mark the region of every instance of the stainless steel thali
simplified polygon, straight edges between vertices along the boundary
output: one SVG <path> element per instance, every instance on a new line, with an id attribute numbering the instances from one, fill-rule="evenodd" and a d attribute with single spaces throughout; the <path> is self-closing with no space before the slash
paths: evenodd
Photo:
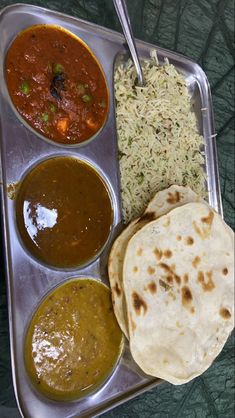
<path id="1" fill-rule="evenodd" d="M 45 294 L 55 286 L 69 278 L 84 275 L 100 278 L 107 283 L 106 261 L 110 246 L 109 243 L 100 257 L 85 268 L 71 271 L 60 271 L 42 266 L 25 252 L 19 241 L 15 225 L 14 202 L 7 197 L 7 185 L 18 181 L 29 168 L 46 157 L 58 155 L 73 155 L 89 161 L 100 170 L 110 187 L 114 198 L 114 226 L 111 239 L 115 236 L 120 225 L 121 219 L 116 130 L 115 125 L 115 111 L 113 81 L 115 62 L 126 51 L 123 36 L 115 32 L 63 14 L 34 6 L 17 4 L 3 9 L 0 15 L 0 54 L 1 58 L 0 79 L 0 112 L 1 190 L 3 217 L 3 236 L 5 247 L 6 273 L 8 292 L 8 301 L 13 379 L 17 403 L 22 416 L 42 418 L 49 417 L 89 417 L 96 416 L 143 392 L 160 383 L 160 380 L 151 378 L 143 374 L 132 360 L 127 344 L 119 364 L 108 382 L 96 393 L 78 401 L 72 402 L 57 403 L 42 397 L 32 389 L 25 372 L 23 357 L 23 344 L 25 328 L 34 309 Z M 18 120 L 11 106 L 4 79 L 4 57 L 11 41 L 23 29 L 29 26 L 43 23 L 59 25 L 69 30 L 86 42 L 101 63 L 109 87 L 111 104 L 107 122 L 98 139 L 82 146 L 70 148 L 54 145 L 42 140 Z M 207 184 L 210 203 L 218 212 L 222 213 L 211 100 L 209 84 L 204 73 L 196 63 L 176 53 L 157 48 L 160 64 L 166 56 L 186 78 L 201 132 L 204 136 L 206 161 Z M 148 58 L 150 50 L 155 46 L 137 40 L 137 45 L 141 58 Z"/>

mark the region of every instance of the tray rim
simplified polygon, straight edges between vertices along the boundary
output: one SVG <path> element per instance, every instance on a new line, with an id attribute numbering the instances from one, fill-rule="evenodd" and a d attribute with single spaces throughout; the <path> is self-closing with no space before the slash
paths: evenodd
<path id="1" fill-rule="evenodd" d="M 169 59 L 178 59 L 178 61 L 186 61 L 195 67 L 200 75 L 205 80 L 207 89 L 207 101 L 211 104 L 209 117 L 210 123 L 212 135 L 211 134 L 210 151 L 214 158 L 212 166 L 213 176 L 213 180 L 216 184 L 217 200 L 219 212 L 222 216 L 222 203 L 221 192 L 219 176 L 217 150 L 215 138 L 216 136 L 214 126 L 214 122 L 212 97 L 209 82 L 205 72 L 197 62 L 180 53 L 164 48 L 159 47 L 155 44 L 150 43 L 137 38 L 137 47 L 145 47 L 157 49 L 162 55 L 166 54 Z M 15 395 L 17 404 L 20 414 L 24 417 L 22 409 L 19 400 L 16 379 L 16 375 L 13 371 L 15 370 L 15 363 L 13 335 L 12 302 L 8 303 L 12 296 L 10 275 L 11 268 L 10 257 L 10 244 L 7 235 L 8 221 L 6 216 L 6 208 L 4 194 L 4 189 L 6 185 L 1 177 L 0 182 L 0 196 L 2 207 L 2 225 L 3 241 L 6 245 L 3 249 L 5 265 L 5 274 L 8 285 L 7 291 L 8 311 L 8 316 L 10 340 L 10 347 L 12 370 L 12 376 Z M 116 39 L 125 43 L 125 37 L 119 32 L 99 25 L 90 21 L 51 9 L 31 4 L 21 3 L 16 3 L 3 7 L 0 11 L 0 27 L 2 18 L 6 12 L 16 9 L 22 9 L 27 8 L 34 9 L 41 12 L 56 14 L 59 18 L 64 19 L 68 18 L 70 22 L 76 24 L 80 22 L 85 26 L 102 31 L 102 34 L 112 35 Z M 102 413 L 104 413 L 153 388 L 159 384 L 165 382 L 157 378 L 148 383 L 144 383 L 137 389 L 131 389 L 126 397 L 122 398 L 123 394 L 119 394 L 116 398 L 111 397 L 105 401 L 100 403 L 100 407 L 97 407 L 98 411 L 91 416 L 96 417 Z M 4 176 L 1 159 L 1 141 L 0 144 L 0 175 Z M 81 413 L 80 417 L 88 417 L 89 410 Z M 92 406 L 91 411 L 95 408 Z"/>
<path id="2" fill-rule="evenodd" d="M 18 3 L 16 2 L 6 6 L 0 9 L 0 25 L 1 23 L 2 15 L 7 12 L 11 9 L 18 8 L 25 8 L 29 7 L 33 9 L 37 9 L 47 13 L 48 11 L 52 13 L 56 13 L 60 17 L 64 18 L 68 18 L 75 21 L 75 23 L 78 21 L 85 25 L 91 26 L 96 28 L 100 30 L 104 33 L 112 34 L 115 38 L 119 37 L 119 39 L 124 41 L 126 44 L 124 35 L 120 32 L 92 22 L 88 20 L 71 15 L 52 9 L 28 3 Z M 166 48 L 159 47 L 155 44 L 145 41 L 135 37 L 135 41 L 144 45 L 156 48 L 161 52 L 166 51 L 168 55 L 175 56 L 186 60 L 197 66 L 204 78 L 208 81 L 206 74 L 200 65 L 194 60 L 185 55 Z"/>

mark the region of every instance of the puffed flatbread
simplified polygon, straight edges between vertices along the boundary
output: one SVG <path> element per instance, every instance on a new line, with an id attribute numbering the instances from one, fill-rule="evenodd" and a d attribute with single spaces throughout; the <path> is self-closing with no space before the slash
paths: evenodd
<path id="1" fill-rule="evenodd" d="M 130 348 L 133 358 L 145 373 L 164 379 L 173 384 L 184 384 L 204 372 L 211 364 L 223 347 L 234 326 L 234 234 L 218 214 L 204 203 L 188 203 L 149 223 L 143 227 L 129 240 L 125 253 L 123 269 L 123 284 L 127 309 Z"/>
<path id="2" fill-rule="evenodd" d="M 121 329 L 128 339 L 129 338 L 127 324 L 125 297 L 123 291 L 123 279 L 122 274 L 124 257 L 127 245 L 131 237 L 145 225 L 149 222 L 167 213 L 175 208 L 190 202 L 197 202 L 202 200 L 199 196 L 188 187 L 185 187 L 176 185 L 172 185 L 171 187 L 157 193 L 148 205 L 144 213 L 140 218 L 136 219 L 129 224 L 117 238 L 112 247 L 109 258 L 108 267 L 109 279 L 112 292 L 112 300 L 115 314 Z"/>

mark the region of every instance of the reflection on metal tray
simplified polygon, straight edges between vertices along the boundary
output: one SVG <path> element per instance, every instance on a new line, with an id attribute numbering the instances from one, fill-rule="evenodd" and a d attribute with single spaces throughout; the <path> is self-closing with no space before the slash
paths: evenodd
<path id="1" fill-rule="evenodd" d="M 41 396 L 33 390 L 26 374 L 23 359 L 23 346 L 25 330 L 33 311 L 43 296 L 56 285 L 71 277 L 92 276 L 108 283 L 106 268 L 109 245 L 98 259 L 85 268 L 71 271 L 51 269 L 40 264 L 24 251 L 19 241 L 15 225 L 14 202 L 7 197 L 7 185 L 18 181 L 29 168 L 46 157 L 58 155 L 73 155 L 87 160 L 96 166 L 107 181 L 114 197 L 114 226 L 111 239 L 116 235 L 121 219 L 120 200 L 114 102 L 113 75 L 116 60 L 126 52 L 123 36 L 115 32 L 75 18 L 34 6 L 22 5 L 14 5 L 4 9 L 0 15 L 1 34 L 0 51 L 2 64 L 0 70 L 0 106 L 1 112 L 0 131 L 3 218 L 8 295 L 12 366 L 14 387 L 19 408 L 23 416 L 34 417 L 92 417 L 104 412 L 160 383 L 160 379 L 155 379 L 144 375 L 132 359 L 127 343 L 122 357 L 114 373 L 105 385 L 93 395 L 75 402 L 56 403 Z M 20 122 L 10 104 L 4 78 L 4 57 L 11 41 L 23 29 L 31 25 L 44 23 L 61 25 L 85 41 L 100 61 L 104 71 L 110 92 L 110 109 L 106 125 L 95 140 L 76 148 L 69 149 L 44 141 Z M 166 56 L 186 78 L 193 101 L 200 129 L 204 137 L 206 161 L 207 182 L 210 204 L 218 211 L 222 213 L 219 185 L 210 91 L 206 76 L 198 65 L 185 57 L 163 49 L 157 48 L 160 64 Z M 153 45 L 138 41 L 137 46 L 141 58 L 148 58 Z M 201 108 L 207 108 L 202 113 Z"/>

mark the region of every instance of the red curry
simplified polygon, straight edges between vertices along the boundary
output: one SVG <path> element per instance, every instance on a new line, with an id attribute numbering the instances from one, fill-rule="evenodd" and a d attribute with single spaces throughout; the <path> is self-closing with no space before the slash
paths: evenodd
<path id="1" fill-rule="evenodd" d="M 36 25 L 20 33 L 13 42 L 8 51 L 6 58 L 6 79 L 10 96 L 14 105 L 22 117 L 37 131 L 48 138 L 60 143 L 75 144 L 82 142 L 92 137 L 103 125 L 107 116 L 109 98 L 105 79 L 100 66 L 95 58 L 83 42 L 68 32 L 55 26 L 45 25 Z"/>

